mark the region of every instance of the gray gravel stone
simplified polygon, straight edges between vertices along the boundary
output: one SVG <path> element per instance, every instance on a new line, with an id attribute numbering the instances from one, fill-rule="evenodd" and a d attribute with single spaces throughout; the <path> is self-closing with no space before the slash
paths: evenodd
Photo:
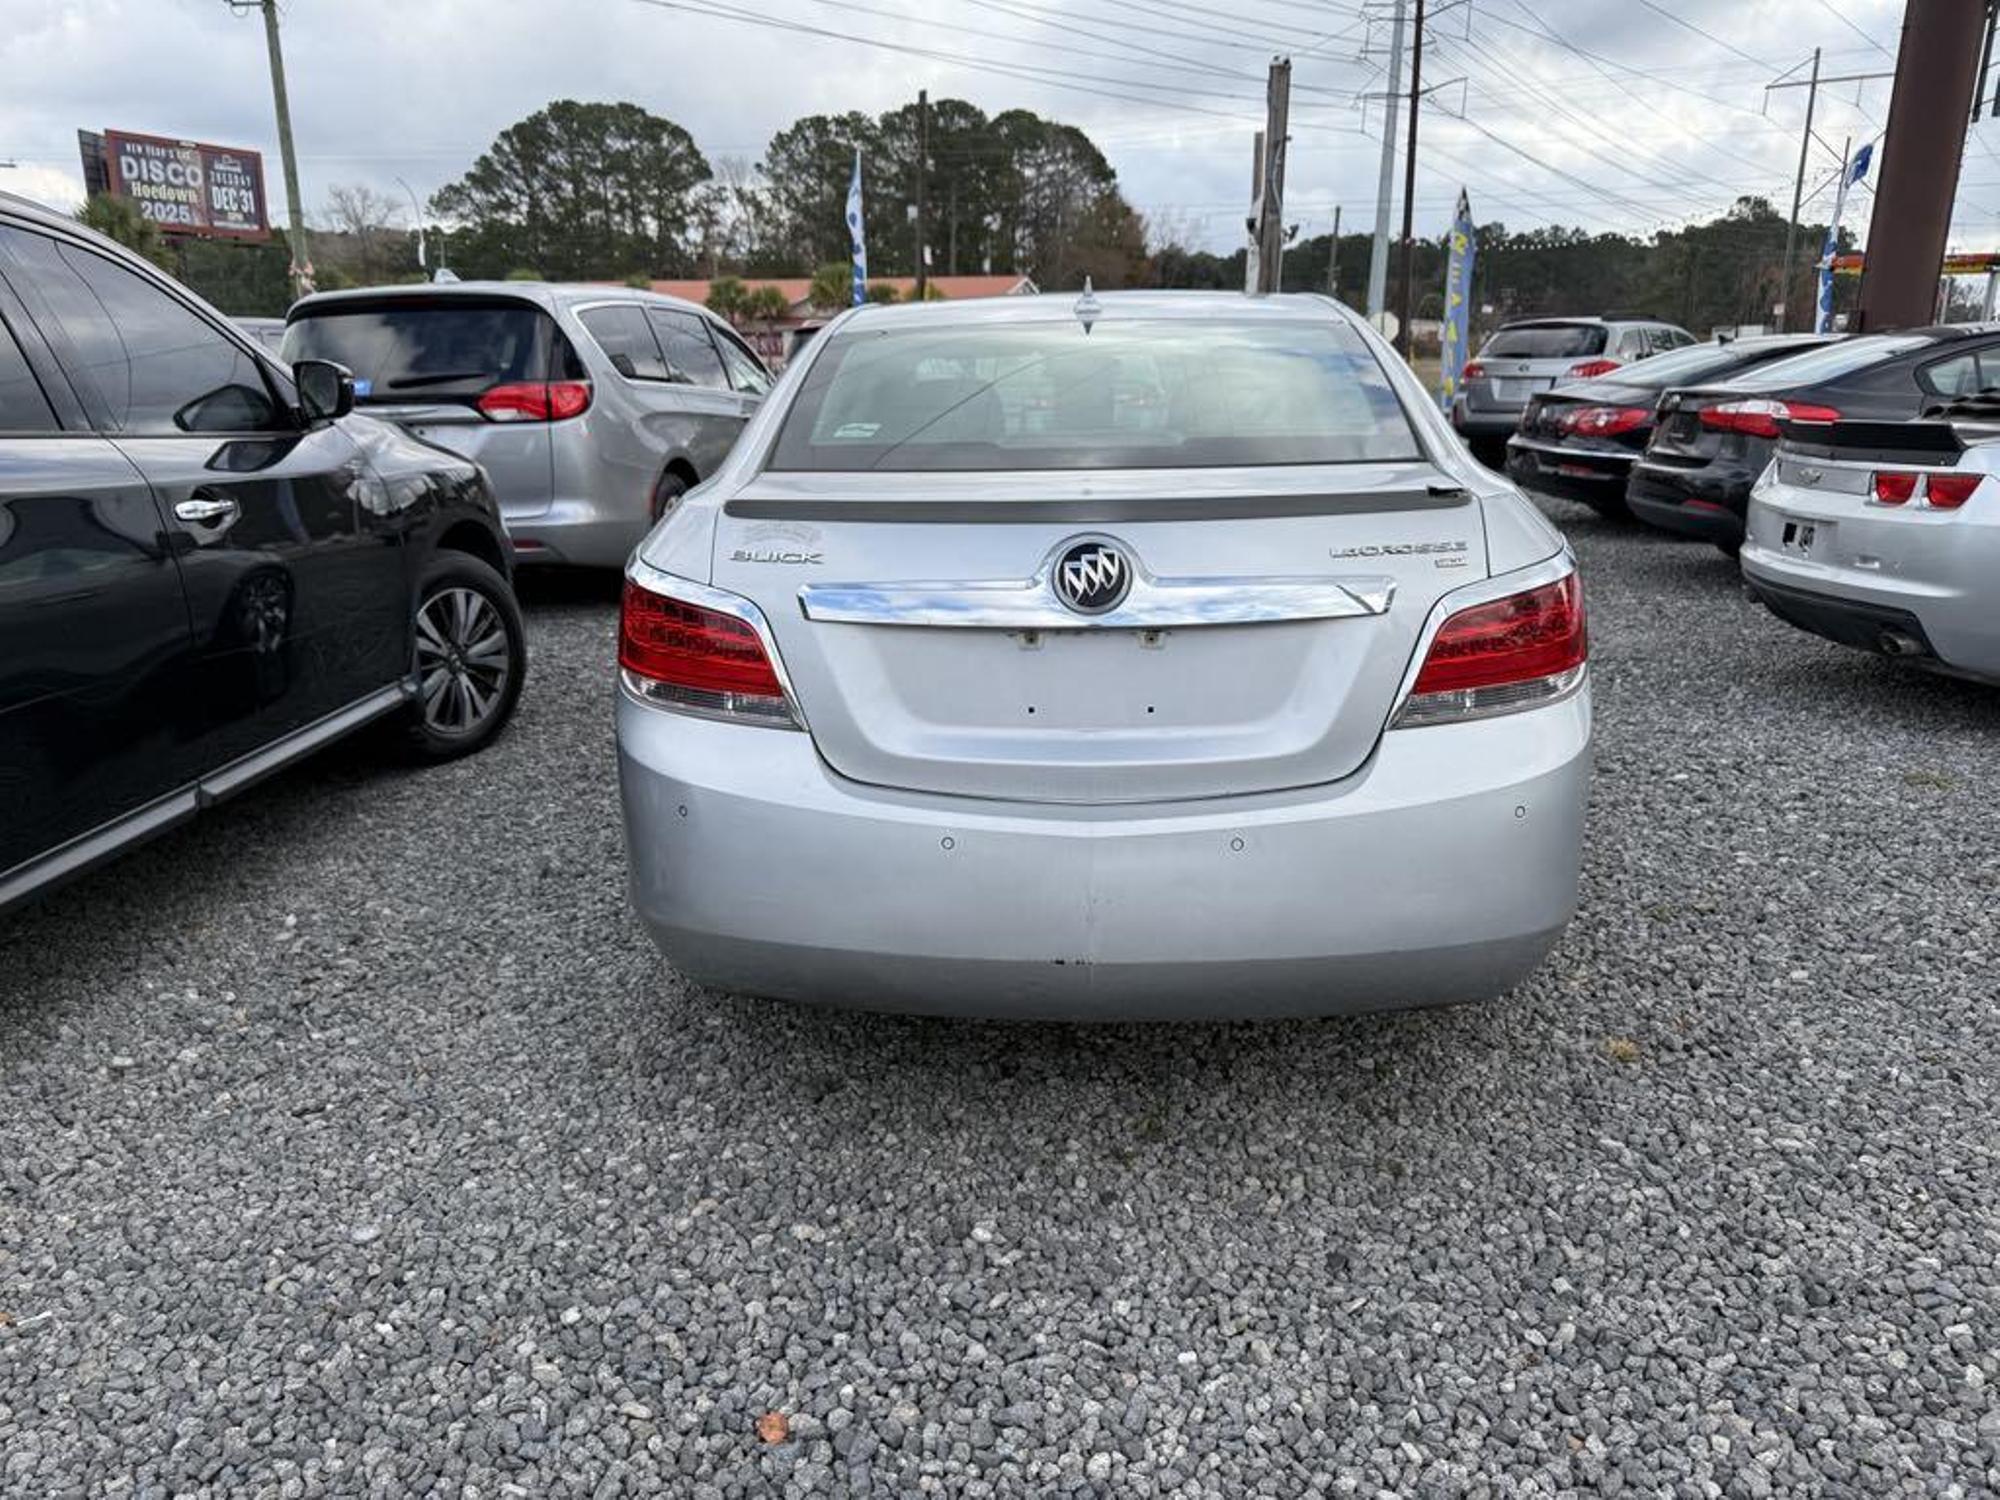
<path id="1" fill-rule="evenodd" d="M 779 1495 L 1979 1495 L 2000 1491 L 2000 1193 L 1995 1193 L 2000 879 L 2000 694 L 1903 672 L 1802 636 L 1746 604 L 1720 555 L 1549 504 L 1582 553 L 1591 603 L 1600 757 L 1580 916 L 1546 967 L 1511 997 L 1454 1011 L 1307 1024 L 1154 1028 L 947 1024 L 753 1004 L 685 987 L 627 914 L 608 715 L 615 587 L 564 580 L 529 588 L 534 670 L 516 726 L 487 755 L 417 773 L 352 747 L 322 758 L 0 924 L 0 1493 L 6 1496 Z M 790 1418 L 782 1442 L 758 1438 L 767 1412 Z"/>

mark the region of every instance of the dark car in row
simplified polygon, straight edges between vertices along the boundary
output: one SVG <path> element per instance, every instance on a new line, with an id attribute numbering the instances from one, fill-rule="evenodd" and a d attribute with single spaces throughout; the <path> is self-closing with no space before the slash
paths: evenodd
<path id="1" fill-rule="evenodd" d="M 1827 339 L 1814 335 L 1780 335 L 1678 348 L 1592 378 L 1564 384 L 1531 398 L 1507 447 L 1507 472 L 1518 482 L 1581 501 L 1609 517 L 1627 515 L 1626 494 L 1632 471 L 1654 436 L 1657 407 L 1668 390 L 1694 382 L 1715 382 L 1823 345 Z"/>
<path id="2" fill-rule="evenodd" d="M 414 754 L 439 760 L 482 748 L 503 726 L 519 694 L 526 662 L 505 531 L 481 470 L 388 424 L 355 414 L 350 374 L 323 360 L 279 368 L 249 335 L 143 260 L 69 220 L 0 193 L 0 910 L 178 822 L 338 737 L 399 716 Z"/>
<path id="3" fill-rule="evenodd" d="M 1633 514 L 1650 525 L 1714 543 L 1733 555 L 1742 545 L 1750 491 L 1773 458 L 1783 423 L 1899 422 L 1919 417 L 1927 408 L 2000 385 L 2000 324 L 1939 326 L 1846 338 L 1821 349 L 1719 382 L 1691 383 L 1662 397 L 1656 433 L 1634 469 L 1627 495 Z"/>
<path id="4" fill-rule="evenodd" d="M 1607 516 L 1631 515 L 1656 527 L 1710 542 L 1733 554 L 1741 547 L 1750 492 L 1772 458 L 1782 424 L 1909 420 L 1935 405 L 2000 385 L 2000 325 L 1945 325 L 1867 336 L 1789 335 L 1759 337 L 1663 354 L 1594 380 L 1561 385 L 1531 401 L 1508 448 L 1508 473 L 1521 483 L 1583 501 Z"/>

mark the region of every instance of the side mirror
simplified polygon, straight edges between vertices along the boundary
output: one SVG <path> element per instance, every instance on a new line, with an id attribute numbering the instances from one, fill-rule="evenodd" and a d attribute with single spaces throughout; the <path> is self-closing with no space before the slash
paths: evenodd
<path id="1" fill-rule="evenodd" d="M 355 380 L 345 367 L 330 361 L 310 359 L 296 362 L 291 369 L 299 400 L 300 410 L 309 424 L 316 424 L 333 420 L 352 411 L 355 403 Z"/>

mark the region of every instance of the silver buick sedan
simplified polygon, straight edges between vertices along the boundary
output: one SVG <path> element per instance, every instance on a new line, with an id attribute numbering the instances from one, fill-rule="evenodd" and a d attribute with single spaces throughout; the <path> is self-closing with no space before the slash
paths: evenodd
<path id="1" fill-rule="evenodd" d="M 632 901 L 662 949 L 688 978 L 729 991 L 911 1011 L 1082 1018 L 1326 1014 L 1463 1001 L 1504 991 L 1536 967 L 1572 915 L 1592 731 L 1582 590 L 1565 541 L 1506 481 L 1475 464 L 1407 367 L 1356 316 L 1322 297 L 1086 293 L 855 310 L 834 321 L 787 373 L 722 469 L 655 527 L 628 565 L 621 618 L 617 726 Z"/>

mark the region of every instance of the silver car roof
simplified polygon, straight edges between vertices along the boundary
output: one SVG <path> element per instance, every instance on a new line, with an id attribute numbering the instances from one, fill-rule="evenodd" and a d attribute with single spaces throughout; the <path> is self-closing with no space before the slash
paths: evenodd
<path id="1" fill-rule="evenodd" d="M 1264 322 L 1324 321 L 1331 313 L 1354 320 L 1352 311 L 1317 293 L 1292 293 L 1254 296 L 1238 292 L 1136 290 L 1095 292 L 1101 316 L 1198 321 L 1223 318 Z M 1071 291 L 916 303 L 867 304 L 840 315 L 841 328 L 892 328 L 910 324 L 934 327 L 941 323 L 982 324 L 1074 321 L 1083 292 Z"/>
<path id="2" fill-rule="evenodd" d="M 645 289 L 605 283 L 560 283 L 508 280 L 473 280 L 469 281 L 408 283 L 313 293 L 293 304 L 292 313 L 355 301 L 379 301 L 413 296 L 432 300 L 456 296 L 509 297 L 536 305 L 550 312 L 586 304 L 623 301 L 656 305 L 713 319 L 716 315 L 698 304 Z"/>

